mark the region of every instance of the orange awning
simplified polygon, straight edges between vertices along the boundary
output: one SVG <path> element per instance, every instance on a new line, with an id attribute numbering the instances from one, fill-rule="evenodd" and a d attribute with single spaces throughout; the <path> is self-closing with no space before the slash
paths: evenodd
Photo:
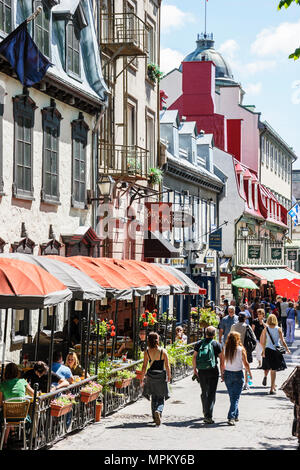
<path id="1" fill-rule="evenodd" d="M 35 265 L 22 261 L 14 259 L 3 258 L 0 258 L 0 308 L 33 309 L 37 309 L 55 305 L 72 299 L 72 292 L 61 282 L 45 270 Z"/>

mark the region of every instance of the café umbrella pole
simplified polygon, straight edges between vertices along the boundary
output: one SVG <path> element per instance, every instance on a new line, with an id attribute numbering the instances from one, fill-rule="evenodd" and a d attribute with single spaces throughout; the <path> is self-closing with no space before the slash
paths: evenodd
<path id="1" fill-rule="evenodd" d="M 137 345 L 136 340 L 136 309 L 135 302 L 136 300 L 135 293 L 133 293 L 132 312 L 132 330 L 133 348 L 133 353 L 132 357 L 135 358 L 136 356 L 136 349 Z"/>
<path id="2" fill-rule="evenodd" d="M 35 349 L 35 353 L 34 357 L 35 363 L 38 359 L 39 347 L 40 340 L 41 324 L 41 322 L 42 310 L 40 309 L 39 308 L 38 323 L 38 328 L 36 338 Z"/>
<path id="3" fill-rule="evenodd" d="M 139 342 L 140 336 L 139 338 L 140 332 L 140 324 L 141 306 L 141 297 L 139 297 L 138 300 L 138 304 L 137 321 L 137 332 L 136 336 L 137 340 L 137 347 L 135 360 L 138 360 L 139 346 Z"/>
<path id="4" fill-rule="evenodd" d="M 166 315 L 165 331 L 164 340 L 164 348 L 166 348 L 167 340 L 168 325 L 169 321 L 169 308 L 167 308 Z"/>
<path id="5" fill-rule="evenodd" d="M 8 315 L 8 311 L 9 310 L 5 309 L 5 319 L 4 332 L 2 348 L 3 347 L 2 355 L 2 359 L 1 376 L 1 382 L 3 381 L 4 375 L 4 370 L 5 352 L 6 348 L 7 332 Z"/>
<path id="6" fill-rule="evenodd" d="M 187 335 L 187 340 L 188 344 L 190 343 L 191 333 L 191 295 L 188 295 L 188 318 Z"/>
<path id="7" fill-rule="evenodd" d="M 85 378 L 87 378 L 87 375 L 89 371 L 89 351 L 90 339 L 91 321 L 91 306 L 89 302 L 88 307 L 88 315 L 87 338 L 86 347 L 85 366 Z"/>
<path id="8" fill-rule="evenodd" d="M 48 394 L 50 392 L 51 382 L 52 365 L 53 361 L 54 340 L 54 332 L 56 320 L 56 312 L 57 308 L 55 305 L 53 308 L 52 322 L 51 337 L 49 352 L 49 356 L 48 363 L 49 368 L 48 375 L 47 390 Z"/>

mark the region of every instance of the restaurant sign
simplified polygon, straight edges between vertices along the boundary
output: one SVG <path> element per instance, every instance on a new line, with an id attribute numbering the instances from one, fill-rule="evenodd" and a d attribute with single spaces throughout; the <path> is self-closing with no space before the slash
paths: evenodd
<path id="1" fill-rule="evenodd" d="M 259 245 L 249 245 L 248 248 L 248 258 L 251 259 L 260 259 L 261 255 L 261 246 Z"/>
<path id="2" fill-rule="evenodd" d="M 287 249 L 287 256 L 289 261 L 297 261 L 298 257 L 298 250 L 293 250 L 289 249 L 288 251 Z"/>
<path id="3" fill-rule="evenodd" d="M 158 232 L 172 231 L 173 223 L 173 218 L 172 203 L 167 203 L 163 202 L 157 203 L 149 202 L 145 202 L 145 206 L 146 210 L 145 213 L 146 221 L 145 221 L 148 226 L 148 230 L 152 232 L 160 231 Z"/>
<path id="4" fill-rule="evenodd" d="M 271 259 L 274 260 L 281 260 L 282 258 L 282 248 L 271 248 Z"/>

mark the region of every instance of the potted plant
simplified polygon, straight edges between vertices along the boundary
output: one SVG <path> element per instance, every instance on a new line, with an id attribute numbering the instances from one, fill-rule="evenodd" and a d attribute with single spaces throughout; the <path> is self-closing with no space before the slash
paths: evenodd
<path id="1" fill-rule="evenodd" d="M 158 168 L 150 168 L 149 171 L 148 175 L 149 177 L 149 183 L 153 185 L 155 184 L 159 184 L 162 180 L 162 170 Z"/>
<path id="2" fill-rule="evenodd" d="M 140 363 L 135 370 L 135 375 L 136 379 L 140 380 L 141 382 L 142 373 L 142 369 L 143 365 L 144 364 Z"/>
<path id="3" fill-rule="evenodd" d="M 66 394 L 52 400 L 50 403 L 51 412 L 51 416 L 55 417 L 59 417 L 64 415 L 68 413 L 72 410 L 72 406 L 76 403 L 75 396 L 71 394 Z"/>
<path id="4" fill-rule="evenodd" d="M 125 370 L 117 372 L 117 374 L 115 380 L 115 387 L 118 389 L 124 388 L 130 385 L 130 384 L 132 380 L 135 376 L 135 374 L 129 371 Z"/>
<path id="5" fill-rule="evenodd" d="M 159 68 L 156 64 L 150 63 L 147 68 L 148 77 L 151 81 L 155 83 L 160 81 L 163 75 L 163 71 L 162 73 Z"/>
<path id="6" fill-rule="evenodd" d="M 101 419 L 101 414 L 103 406 L 103 395 L 104 394 L 100 393 L 96 401 L 95 412 L 95 422 L 99 422 Z"/>
<path id="7" fill-rule="evenodd" d="M 208 326 L 212 326 L 217 327 L 219 323 L 219 321 L 215 312 L 209 309 L 202 308 L 201 310 L 200 308 L 200 321 L 199 326 L 202 328 L 207 328 Z"/>
<path id="8" fill-rule="evenodd" d="M 141 164 L 140 163 L 136 158 L 132 157 L 131 157 L 127 159 L 127 167 L 128 173 L 132 173 L 132 174 L 136 172 L 140 172 L 141 168 Z"/>
<path id="9" fill-rule="evenodd" d="M 95 382 L 91 381 L 80 390 L 80 396 L 81 402 L 88 403 L 97 399 L 102 389 L 102 385 Z"/>
<path id="10" fill-rule="evenodd" d="M 157 323 L 157 310 L 152 311 L 154 312 L 149 312 L 149 310 L 145 310 L 145 312 L 141 314 L 139 321 L 140 323 L 140 334 L 143 329 L 149 327 L 154 326 L 155 323 Z"/>

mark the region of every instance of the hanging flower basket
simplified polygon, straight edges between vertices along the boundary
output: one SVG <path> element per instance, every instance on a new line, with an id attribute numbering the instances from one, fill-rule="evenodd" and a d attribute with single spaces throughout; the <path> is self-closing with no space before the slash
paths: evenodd
<path id="1" fill-rule="evenodd" d="M 163 72 L 161 72 L 159 68 L 156 64 L 151 63 L 150 65 L 149 63 L 147 69 L 148 77 L 153 83 L 159 82 L 163 76 Z"/>
<path id="2" fill-rule="evenodd" d="M 51 416 L 54 417 L 60 417 L 68 413 L 72 410 L 72 403 L 69 404 L 64 406 L 52 404 L 51 407 Z"/>

